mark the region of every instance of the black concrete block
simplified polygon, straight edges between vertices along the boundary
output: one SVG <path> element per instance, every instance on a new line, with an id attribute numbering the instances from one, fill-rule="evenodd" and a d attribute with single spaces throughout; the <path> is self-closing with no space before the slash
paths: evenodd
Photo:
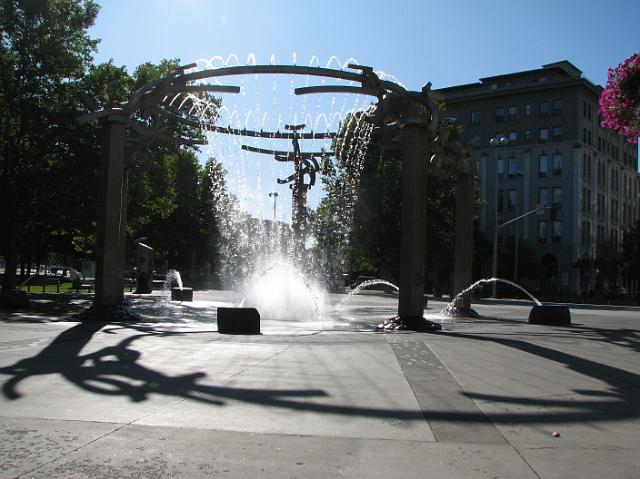
<path id="1" fill-rule="evenodd" d="M 192 288 L 172 288 L 171 293 L 171 301 L 178 301 L 189 302 L 193 301 L 193 292 Z"/>
<path id="2" fill-rule="evenodd" d="M 537 306 L 537 305 L 532 308 L 529 315 L 528 322 L 532 324 L 549 325 L 557 325 L 562 326 L 571 324 L 571 317 L 569 307 L 565 305 L 545 305 Z"/>
<path id="3" fill-rule="evenodd" d="M 222 334 L 260 334 L 260 315 L 256 308 L 226 307 L 217 307 L 217 316 L 218 332 Z"/>

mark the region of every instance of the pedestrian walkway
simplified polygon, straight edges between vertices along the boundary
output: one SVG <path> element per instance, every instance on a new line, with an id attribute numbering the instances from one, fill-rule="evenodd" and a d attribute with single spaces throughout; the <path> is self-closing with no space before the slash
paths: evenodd
<path id="1" fill-rule="evenodd" d="M 229 336 L 217 334 L 214 322 L 174 322 L 111 324 L 67 321 L 63 309 L 43 308 L 19 314 L 0 312 L 0 478 L 29 477 L 140 477 L 226 477 L 309 478 L 342 477 L 537 478 L 598 477 L 633 478 L 640 477 L 640 362 L 639 314 L 633 311 L 575 310 L 572 327 L 529 326 L 527 305 L 476 305 L 481 319 L 445 322 L 442 333 L 378 333 L 362 328 L 317 331 L 273 332 L 258 336 Z M 395 299 L 360 298 L 372 308 Z M 195 293 L 212 301 L 218 293 Z"/>

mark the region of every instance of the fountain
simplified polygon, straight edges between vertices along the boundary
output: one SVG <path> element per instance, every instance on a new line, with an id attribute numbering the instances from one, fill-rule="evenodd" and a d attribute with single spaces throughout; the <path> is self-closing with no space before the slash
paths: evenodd
<path id="1" fill-rule="evenodd" d="M 192 288 L 184 288 L 181 275 L 176 269 L 168 269 L 165 280 L 162 288 L 163 296 L 170 291 L 172 301 L 193 301 L 193 292 Z"/>
<path id="2" fill-rule="evenodd" d="M 220 268 L 227 286 L 235 286 L 261 269 L 255 260 L 273 253 L 272 245 L 288 250 L 288 258 L 299 271 L 309 271 L 313 261 L 308 257 L 305 232 L 306 200 L 312 207 L 315 200 L 304 195 L 321 168 L 316 159 L 331 152 L 342 162 L 348 162 L 351 177 L 345 191 L 355 194 L 367 144 L 374 130 L 390 149 L 400 150 L 402 160 L 402 198 L 400 278 L 398 314 L 383 325 L 384 330 L 410 329 L 429 331 L 440 329 L 440 325 L 424 319 L 424 263 L 426 170 L 424 160 L 430 157 L 433 168 L 460 153 L 447 146 L 448 128 L 441 124 L 434 96 L 428 83 L 419 91 L 408 91 L 404 86 L 369 67 L 350 61 L 335 69 L 328 67 L 289 65 L 257 65 L 254 58 L 246 65 L 213 65 L 214 59 L 180 67 L 157 82 L 143 86 L 126 101 L 93 111 L 80 121 L 102 119 L 107 143 L 103 151 L 101 215 L 99 223 L 95 307 L 108 309 L 122 302 L 121 271 L 108 266 L 121 263 L 122 232 L 126 230 L 126 212 L 121 206 L 127 190 L 123 175 L 125 130 L 130 124 L 132 133 L 140 142 L 172 139 L 165 133 L 177 126 L 205 131 L 212 157 L 231 161 L 223 166 L 237 182 L 235 191 L 224 200 L 228 209 L 220 218 L 226 251 Z M 284 175 L 273 167 L 270 183 L 259 166 L 265 162 L 250 155 L 269 151 L 279 161 L 294 160 L 295 172 L 280 184 L 293 179 L 293 205 L 294 245 L 278 243 L 278 223 L 275 219 L 270 225 L 246 212 L 252 206 L 266 200 L 265 192 L 273 189 L 273 179 Z M 276 76 L 286 75 L 288 104 L 270 113 L 262 107 L 267 103 L 279 104 Z M 300 147 L 301 141 L 332 140 L 331 144 L 306 154 Z M 344 211 L 332 213 L 348 225 L 355 198 L 343 201 Z M 252 86 L 272 82 L 272 97 L 262 89 L 247 95 Z M 276 142 L 291 139 L 294 147 L 294 159 Z M 219 84 L 221 79 L 238 79 L 239 86 Z M 241 145 L 233 138 L 253 139 L 254 145 Z M 322 85 L 308 86 L 311 78 L 321 78 Z M 211 97 L 213 93 L 232 96 L 224 101 Z M 173 288 L 172 292 L 183 298 L 185 288 Z M 330 114 L 320 111 L 320 104 L 329 105 Z M 194 144 L 187 137 L 179 137 L 177 142 Z M 269 228 L 273 236 L 266 243 L 263 238 Z M 317 105 L 314 116 L 308 106 L 311 102 Z M 317 103 L 306 98 L 316 93 Z M 302 134 L 302 125 L 306 125 L 311 131 Z M 308 293 L 295 298 L 315 297 Z M 332 131 L 345 132 L 337 138 Z M 249 105 L 254 97 L 257 107 Z M 335 84 L 324 84 L 328 78 Z M 299 78 L 307 80 L 299 86 Z"/>
<path id="3" fill-rule="evenodd" d="M 479 317 L 476 312 L 463 306 L 465 299 L 478 288 L 492 283 L 501 283 L 506 284 L 522 292 L 532 300 L 535 304 L 530 312 L 528 320 L 530 324 L 553 325 L 567 325 L 571 324 L 570 313 L 568 306 L 564 305 L 544 305 L 528 291 L 518 284 L 511 281 L 499 278 L 488 278 L 477 281 L 456 295 L 452 301 L 439 313 L 443 315 L 450 316 Z"/>

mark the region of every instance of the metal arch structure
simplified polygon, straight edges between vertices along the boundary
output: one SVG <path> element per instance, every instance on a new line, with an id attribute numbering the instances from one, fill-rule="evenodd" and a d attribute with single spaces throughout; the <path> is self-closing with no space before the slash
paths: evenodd
<path id="1" fill-rule="evenodd" d="M 223 133 L 275 138 L 261 132 L 224 128 L 214 125 L 206 125 L 173 107 L 171 99 L 181 95 L 190 95 L 207 92 L 238 93 L 239 87 L 195 83 L 206 79 L 255 74 L 307 75 L 349 81 L 360 85 L 326 85 L 295 89 L 296 94 L 346 93 L 367 95 L 377 98 L 376 109 L 368 120 L 376 125 L 383 136 L 393 136 L 401 141 L 403 155 L 402 172 L 402 188 L 400 289 L 398 314 L 384 328 L 437 329 L 437 324 L 428 322 L 423 318 L 424 294 L 426 179 L 426 164 L 432 141 L 440 127 L 438 109 L 429 83 L 419 92 L 409 91 L 396 83 L 380 79 L 370 66 L 349 65 L 350 71 L 292 65 L 255 65 L 228 67 L 189 72 L 195 65 L 187 65 L 134 92 L 126 102 L 111 105 L 100 110 L 94 109 L 79 121 L 99 120 L 102 124 L 105 142 L 103 150 L 101 173 L 100 209 L 98 231 L 95 307 L 111 309 L 120 305 L 123 299 L 124 231 L 126 224 L 124 203 L 123 164 L 126 128 L 148 141 L 175 141 L 170 132 L 178 125 L 204 128 Z M 277 133 L 276 138 L 295 138 L 295 133 Z M 192 142 L 185 138 L 177 138 L 178 142 Z"/>
<path id="2" fill-rule="evenodd" d="M 401 141 L 403 154 L 402 179 L 403 193 L 401 219 L 401 244 L 400 285 L 398 315 L 382 325 L 386 329 L 405 328 L 427 330 L 439 329 L 439 325 L 423 318 L 424 304 L 424 278 L 426 224 L 425 220 L 426 204 L 426 163 L 433 139 L 437 136 L 440 125 L 438 109 L 429 83 L 425 85 L 420 92 L 408 91 L 397 83 L 381 80 L 369 66 L 349 65 L 351 69 L 359 69 L 359 73 L 321 68 L 277 65 L 259 65 L 221 68 L 186 74 L 188 81 L 198 81 L 206 78 L 250 74 L 292 74 L 334 78 L 359 83 L 361 86 L 347 85 L 327 85 L 297 88 L 295 94 L 346 93 L 368 95 L 378 98 L 376 108 L 369 120 L 377 126 L 382 135 L 396 137 Z"/>
<path id="3" fill-rule="evenodd" d="M 102 144 L 98 197 L 98 213 L 96 255 L 96 289 L 93 308 L 89 316 L 107 320 L 127 319 L 120 306 L 124 298 L 124 271 L 126 219 L 128 195 L 127 157 L 132 158 L 136 151 L 157 142 L 167 141 L 182 144 L 198 144 L 199 140 L 175 135 L 179 111 L 171 110 L 170 99 L 180 95 L 186 96 L 205 92 L 238 93 L 240 89 L 236 87 L 213 85 L 188 85 L 184 79 L 185 71 L 196 66 L 192 64 L 180 67 L 166 75 L 162 79 L 145 85 L 130 95 L 126 101 L 113 101 L 109 98 L 104 99 L 105 107 L 99 108 L 93 100 L 86 95 L 81 98 L 90 112 L 77 119 L 79 123 L 97 121 L 101 124 Z M 159 111 L 160 106 L 166 107 Z"/>

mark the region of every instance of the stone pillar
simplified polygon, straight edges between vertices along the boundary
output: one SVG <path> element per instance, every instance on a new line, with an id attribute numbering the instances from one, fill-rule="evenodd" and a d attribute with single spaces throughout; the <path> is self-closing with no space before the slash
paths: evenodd
<path id="1" fill-rule="evenodd" d="M 125 132 L 127 119 L 120 116 L 114 115 L 109 117 L 103 122 L 101 127 L 103 138 L 101 163 L 99 180 L 97 242 L 96 251 L 96 290 L 94 304 L 98 307 L 106 307 L 115 306 L 121 303 L 124 297 L 124 269 L 123 256 L 124 246 L 123 241 L 126 224 L 124 217 L 123 198 L 123 169 Z"/>
<path id="2" fill-rule="evenodd" d="M 138 243 L 136 249 L 137 286 L 135 294 L 150 294 L 153 289 L 153 248 L 143 243 Z"/>
<path id="3" fill-rule="evenodd" d="M 123 225 L 120 229 L 121 236 L 119 245 L 120 249 L 121 264 L 125 267 L 126 263 L 126 243 L 127 221 L 128 196 L 129 174 L 129 166 L 128 164 L 124 166 L 123 173 L 123 179 L 121 195 L 121 224 Z"/>
<path id="4" fill-rule="evenodd" d="M 471 284 L 472 276 L 473 240 L 473 216 L 474 186 L 473 175 L 467 172 L 457 174 L 456 187 L 455 236 L 454 269 L 454 293 L 458 294 Z M 470 296 L 466 296 L 460 304 L 461 308 L 467 310 L 470 308 Z"/>
<path id="5" fill-rule="evenodd" d="M 424 286 L 425 280 L 424 273 L 426 229 L 426 155 L 427 127 L 418 115 L 414 113 L 415 120 L 409 119 L 405 124 L 403 135 L 402 192 L 401 225 L 401 241 L 398 315 L 401 320 L 422 318 L 425 304 L 424 297 Z"/>

